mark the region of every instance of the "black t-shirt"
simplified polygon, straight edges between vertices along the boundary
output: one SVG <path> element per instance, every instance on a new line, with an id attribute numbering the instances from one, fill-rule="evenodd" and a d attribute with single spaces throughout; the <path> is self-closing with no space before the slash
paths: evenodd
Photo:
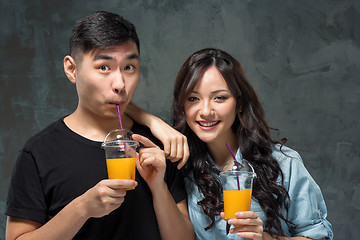
<path id="1" fill-rule="evenodd" d="M 6 215 L 35 221 L 44 224 L 57 214 L 61 209 L 74 199 L 85 192 L 103 179 L 107 179 L 107 171 L 104 151 L 101 147 L 101 143 L 89 140 L 75 133 L 65 125 L 62 118 L 49 126 L 28 140 L 20 152 L 13 171 L 8 197 Z M 136 172 L 136 179 L 138 186 L 133 190 L 127 191 L 123 204 L 108 215 L 101 218 L 90 218 L 73 239 L 161 239 L 153 207 L 151 191 L 138 172 Z M 186 194 L 181 173 L 177 170 L 175 164 L 168 161 L 165 176 L 165 181 L 176 203 L 186 199 Z M 135 122 L 131 130 L 148 138 L 160 146 L 159 141 L 153 136 L 148 128 Z"/>

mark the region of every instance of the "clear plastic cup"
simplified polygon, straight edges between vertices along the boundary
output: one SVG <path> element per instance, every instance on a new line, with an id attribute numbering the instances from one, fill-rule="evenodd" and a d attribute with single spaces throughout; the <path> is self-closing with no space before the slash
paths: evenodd
<path id="1" fill-rule="evenodd" d="M 235 218 L 235 213 L 243 211 L 249 211 L 250 209 L 252 193 L 253 181 L 256 175 L 252 166 L 245 160 L 240 160 L 242 168 L 239 170 L 235 167 L 231 170 L 220 172 L 220 180 L 222 184 L 223 188 L 224 209 L 225 219 Z"/>
<path id="2" fill-rule="evenodd" d="M 105 151 L 106 162 L 107 166 L 108 178 L 111 179 L 120 179 L 135 180 L 136 166 L 136 150 L 139 145 L 139 143 L 131 138 L 132 132 L 126 129 L 117 129 L 112 131 L 105 137 L 102 147 Z M 130 190 L 135 188 L 127 188 L 124 190 Z"/>

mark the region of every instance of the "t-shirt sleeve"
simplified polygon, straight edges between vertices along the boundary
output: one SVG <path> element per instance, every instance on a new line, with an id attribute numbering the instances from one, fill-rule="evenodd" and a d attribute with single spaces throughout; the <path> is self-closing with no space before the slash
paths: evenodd
<path id="1" fill-rule="evenodd" d="M 291 201 L 288 213 L 288 220 L 289 220 L 296 225 L 292 229 L 294 236 L 301 236 L 316 239 L 322 238 L 326 240 L 333 239 L 333 233 L 331 224 L 326 220 L 327 214 L 327 209 L 320 189 L 305 167 L 299 154 L 295 152 L 295 154 L 285 165 L 287 166 L 283 170 L 284 174 L 285 186 L 287 186 Z"/>
<path id="2" fill-rule="evenodd" d="M 19 154 L 13 170 L 13 172 L 9 188 L 7 201 L 7 205 L 5 215 L 11 216 L 25 219 L 42 223 L 45 223 L 47 220 L 46 208 L 46 204 L 44 196 L 41 185 L 39 174 L 36 165 L 35 161 L 30 153 L 22 149 Z"/>
<path id="3" fill-rule="evenodd" d="M 177 169 L 177 163 L 172 163 L 171 161 L 167 160 L 167 168 L 165 176 L 165 181 L 167 184 L 169 191 L 173 198 L 176 204 L 186 199 L 186 193 L 183 176 L 180 170 Z"/>

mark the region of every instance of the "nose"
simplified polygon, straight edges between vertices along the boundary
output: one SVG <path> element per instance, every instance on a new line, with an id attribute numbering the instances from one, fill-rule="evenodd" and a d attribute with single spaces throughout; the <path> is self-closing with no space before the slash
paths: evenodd
<path id="1" fill-rule="evenodd" d="M 125 82 L 123 77 L 120 71 L 116 72 L 116 74 L 112 84 L 113 91 L 118 94 L 120 94 L 124 92 L 125 90 Z"/>
<path id="2" fill-rule="evenodd" d="M 208 116 L 212 114 L 213 112 L 212 106 L 211 105 L 209 101 L 202 101 L 202 103 L 200 107 L 200 111 L 199 112 L 201 116 Z"/>

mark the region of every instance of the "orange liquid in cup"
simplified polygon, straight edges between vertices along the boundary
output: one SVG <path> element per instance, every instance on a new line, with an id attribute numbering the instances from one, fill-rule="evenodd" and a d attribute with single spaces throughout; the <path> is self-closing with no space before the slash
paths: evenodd
<path id="1" fill-rule="evenodd" d="M 135 171 L 136 159 L 134 158 L 116 158 L 112 159 L 106 159 L 108 175 L 109 180 L 110 179 L 120 179 L 135 180 Z M 125 188 L 125 190 L 130 190 L 135 188 Z"/>
<path id="2" fill-rule="evenodd" d="M 245 211 L 249 211 L 250 209 L 251 199 L 252 193 L 252 189 L 245 189 L 243 190 L 224 190 L 223 193 L 224 203 L 224 207 L 225 219 L 235 218 L 235 213 L 238 212 Z"/>

